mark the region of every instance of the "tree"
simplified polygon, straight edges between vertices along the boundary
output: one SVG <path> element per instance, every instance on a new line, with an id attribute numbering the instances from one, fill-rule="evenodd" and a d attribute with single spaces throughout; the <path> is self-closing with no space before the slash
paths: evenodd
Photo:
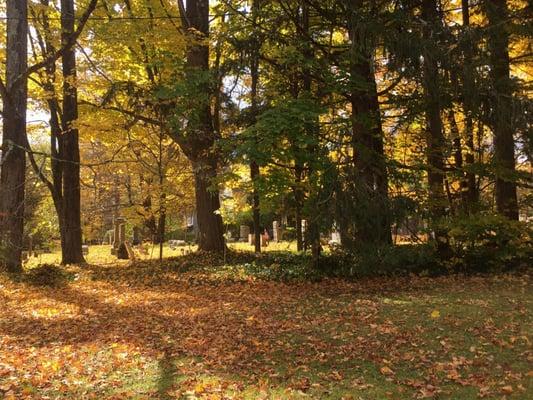
<path id="1" fill-rule="evenodd" d="M 50 191 L 58 217 L 63 264 L 80 263 L 84 262 L 82 250 L 80 182 L 80 166 L 79 135 L 77 126 L 78 112 L 76 57 L 74 46 L 75 42 L 82 32 L 89 17 L 96 7 L 97 0 L 90 0 L 75 30 L 75 14 L 73 1 L 61 1 L 61 34 L 59 47 L 54 42 L 55 36 L 49 18 L 51 7 L 49 0 L 41 0 L 38 11 L 31 9 L 35 24 L 35 43 L 32 47 L 36 65 L 41 67 L 35 71 L 38 77 L 31 80 L 40 85 L 45 94 L 44 98 L 50 117 L 50 158 L 51 178 L 47 177 L 38 165 L 32 152 L 29 152 L 29 159 L 34 171 L 47 186 Z M 62 60 L 62 96 L 58 95 L 57 83 L 56 58 Z"/>
<path id="2" fill-rule="evenodd" d="M 26 121 L 27 99 L 27 40 L 28 28 L 26 0 L 7 0 L 6 6 L 7 26 L 7 37 L 6 78 L 5 85 L 0 79 L 0 88 L 3 104 L 2 116 L 3 120 L 2 153 L 0 161 L 1 172 L 0 181 L 0 243 L 4 256 L 0 263 L 4 263 L 9 271 L 16 272 L 21 271 L 21 255 L 23 244 L 25 168 L 26 164 Z"/>
<path id="3" fill-rule="evenodd" d="M 197 97 L 193 103 L 189 114 L 184 122 L 185 126 L 183 130 L 174 130 L 171 134 L 192 163 L 195 180 L 196 209 L 199 232 L 198 245 L 200 250 L 207 251 L 222 252 L 225 248 L 222 219 L 220 213 L 220 202 L 217 184 L 218 155 L 214 147 L 216 139 L 210 103 L 211 97 L 209 69 L 209 46 L 206 41 L 209 37 L 209 0 L 189 0 L 182 18 L 183 25 L 188 29 L 191 42 L 187 52 L 186 73 L 186 79 L 193 84 Z"/>
<path id="4" fill-rule="evenodd" d="M 467 150 L 465 158 L 467 167 L 472 168 L 475 159 L 474 130 L 474 122 L 473 113 L 474 115 L 475 102 L 473 101 L 475 89 L 475 72 L 473 64 L 474 43 L 473 42 L 473 32 L 470 22 L 470 4 L 469 0 L 462 0 L 462 25 L 464 38 L 463 61 L 464 59 L 463 74 L 462 100 L 465 119 L 464 126 Z M 465 207 L 468 212 L 472 212 L 479 199 L 479 195 L 477 187 L 476 176 L 473 171 L 467 169 L 466 176 L 466 184 L 463 184 L 463 190 L 467 190 Z"/>
<path id="5" fill-rule="evenodd" d="M 427 155 L 428 169 L 429 201 L 431 217 L 434 223 L 438 224 L 440 218 L 445 216 L 445 207 L 446 197 L 444 193 L 445 165 L 444 155 L 445 139 L 443 133 L 443 125 L 441 117 L 442 109 L 441 81 L 439 73 L 438 55 L 435 50 L 436 39 L 440 30 L 441 22 L 439 15 L 437 2 L 433 0 L 422 0 L 421 13 L 424 23 L 422 30 L 422 37 L 424 41 L 423 62 L 423 82 L 425 102 L 425 112 L 427 128 Z M 435 226 L 434 231 L 438 248 L 441 252 L 445 252 L 447 245 L 447 239 L 446 232 Z"/>
<path id="6" fill-rule="evenodd" d="M 74 0 L 61 0 L 61 12 L 62 44 L 65 49 L 62 59 L 63 89 L 62 126 L 62 131 L 61 135 L 63 155 L 61 159 L 63 176 L 62 175 L 63 224 L 62 228 L 64 240 L 62 248 L 62 263 L 67 264 L 84 262 L 82 251 L 82 240 L 80 207 L 80 167 L 79 134 L 77 126 L 78 112 L 78 106 L 76 80 L 76 54 L 73 46 L 66 46 L 70 38 L 74 33 L 75 23 Z"/>
<path id="7" fill-rule="evenodd" d="M 347 24 L 350 39 L 349 66 L 351 91 L 349 95 L 351 107 L 353 157 L 355 186 L 354 197 L 358 206 L 366 210 L 367 215 L 362 215 L 355 221 L 357 232 L 355 236 L 358 241 L 374 244 L 388 244 L 392 242 L 391 234 L 388 192 L 388 180 L 384 150 L 382 125 L 374 66 L 374 55 L 377 38 L 372 35 L 373 30 L 369 29 L 365 19 L 371 17 L 376 17 L 375 8 L 363 1 L 360 0 L 348 3 L 347 10 L 348 19 Z"/>
<path id="8" fill-rule="evenodd" d="M 483 6 L 488 18 L 488 44 L 490 56 L 490 72 L 491 88 L 490 105 L 492 109 L 490 121 L 494 139 L 494 152 L 493 161 L 496 177 L 495 188 L 496 208 L 499 213 L 513 220 L 518 220 L 518 210 L 517 193 L 515 179 L 515 153 L 514 136 L 515 132 L 514 123 L 515 119 L 513 107 L 513 86 L 510 76 L 509 41 L 509 14 L 506 0 L 484 0 Z"/>
<path id="9" fill-rule="evenodd" d="M 258 95 L 259 73 L 259 55 L 261 44 L 259 40 L 260 32 L 257 28 L 258 14 L 260 10 L 260 0 L 252 0 L 252 6 L 251 13 L 253 29 L 251 33 L 250 47 L 249 51 L 251 84 L 250 93 L 250 102 L 251 124 L 256 121 L 258 113 Z M 260 198 L 258 185 L 260 176 L 260 169 L 256 160 L 252 159 L 250 162 L 250 176 L 252 183 L 252 210 L 253 218 L 254 244 L 255 252 L 261 252 L 260 210 Z"/>

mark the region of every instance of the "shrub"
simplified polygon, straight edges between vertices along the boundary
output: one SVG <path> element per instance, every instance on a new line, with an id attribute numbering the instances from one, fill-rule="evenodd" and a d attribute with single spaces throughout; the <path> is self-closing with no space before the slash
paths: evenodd
<path id="1" fill-rule="evenodd" d="M 399 275 L 413 273 L 436 274 L 444 271 L 437 257 L 435 249 L 430 245 L 424 244 L 419 245 L 377 246 L 359 249 L 355 252 L 349 252 L 342 250 L 337 250 L 324 257 L 321 263 L 325 273 L 336 276 L 360 277 L 365 276 L 388 275 Z"/>
<path id="2" fill-rule="evenodd" d="M 514 267 L 531 260 L 533 253 L 533 227 L 531 223 L 512 221 L 502 216 L 491 214 L 478 214 L 473 216 L 454 219 L 448 222 L 448 231 L 450 242 L 454 256 L 448 263 L 449 268 L 465 272 L 481 272 L 506 269 Z"/>

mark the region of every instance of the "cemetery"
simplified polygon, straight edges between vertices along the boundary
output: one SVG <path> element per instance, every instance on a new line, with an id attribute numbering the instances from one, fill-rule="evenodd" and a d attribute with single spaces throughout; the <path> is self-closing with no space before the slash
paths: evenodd
<path id="1" fill-rule="evenodd" d="M 0 13 L 0 400 L 533 400 L 533 141 L 531 126 L 533 110 L 532 3 L 521 0 L 1 0 Z"/>

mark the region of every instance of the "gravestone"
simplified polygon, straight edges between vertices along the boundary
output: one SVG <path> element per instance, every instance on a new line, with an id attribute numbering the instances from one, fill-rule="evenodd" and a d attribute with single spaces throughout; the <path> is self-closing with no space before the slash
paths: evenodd
<path id="1" fill-rule="evenodd" d="M 140 231 L 139 227 L 135 226 L 133 227 L 132 240 L 132 245 L 134 245 L 135 246 L 140 244 L 141 242 L 141 238 Z"/>
<path id="2" fill-rule="evenodd" d="M 113 243 L 113 247 L 111 250 L 111 254 L 116 255 L 120 259 L 128 259 L 127 251 L 125 248 L 124 243 L 126 239 L 126 230 L 125 219 L 121 217 L 117 217 L 114 221 L 114 228 L 113 232 L 114 234 Z"/>
<path id="3" fill-rule="evenodd" d="M 249 234 L 248 237 L 248 244 L 252 246 L 255 245 L 255 235 L 253 234 Z M 266 247 L 268 244 L 266 236 L 263 234 L 260 235 L 261 241 L 261 245 L 262 247 Z"/>
<path id="4" fill-rule="evenodd" d="M 329 245 L 333 247 L 338 246 L 342 243 L 341 242 L 340 232 L 336 231 L 333 231 L 331 234 L 331 240 L 329 241 Z"/>
<path id="5" fill-rule="evenodd" d="M 244 241 L 248 240 L 249 242 L 250 228 L 250 227 L 246 225 L 241 225 L 240 228 L 240 236 L 239 234 L 240 241 L 246 242 Z"/>
<path id="6" fill-rule="evenodd" d="M 133 261 L 137 260 L 136 259 L 133 249 L 128 241 L 125 241 L 124 244 L 125 247 L 127 252 L 128 258 Z"/>
<path id="7" fill-rule="evenodd" d="M 113 245 L 113 247 L 115 250 L 119 247 L 121 243 L 120 238 L 120 228 L 121 224 L 125 222 L 124 218 L 118 217 L 114 220 Z"/>
<path id="8" fill-rule="evenodd" d="M 128 250 L 125 243 L 124 242 L 120 244 L 116 252 L 117 258 L 120 259 L 125 260 L 129 259 L 128 252 Z"/>
<path id="9" fill-rule="evenodd" d="M 121 244 L 125 242 L 126 240 L 126 225 L 125 223 L 121 223 L 119 227 L 119 244 Z"/>
<path id="10" fill-rule="evenodd" d="M 82 245 L 82 254 L 85 256 L 89 254 L 89 246 L 87 245 Z"/>
<path id="11" fill-rule="evenodd" d="M 168 240 L 169 247 L 173 250 L 180 246 L 183 246 L 187 243 L 183 240 L 170 239 L 172 240 Z"/>
<path id="12" fill-rule="evenodd" d="M 279 222 L 277 221 L 273 221 L 273 241 L 276 242 L 280 242 L 282 239 L 282 228 Z"/>

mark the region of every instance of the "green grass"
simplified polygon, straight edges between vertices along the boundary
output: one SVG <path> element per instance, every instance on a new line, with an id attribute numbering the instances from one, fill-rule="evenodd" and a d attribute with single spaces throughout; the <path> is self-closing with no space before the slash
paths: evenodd
<path id="1" fill-rule="evenodd" d="M 8 398 L 144 399 L 403 399 L 424 398 L 447 399 L 524 399 L 533 397 L 531 360 L 533 286 L 529 275 L 454 276 L 435 278 L 374 278 L 351 282 L 336 280 L 290 283 L 258 279 L 257 269 L 242 269 L 239 281 L 223 267 L 175 269 L 145 263 L 137 266 L 119 265 L 71 267 L 64 272 L 76 277 L 56 286 L 29 285 L 0 276 L 0 295 L 6 310 L 0 318 L 0 396 Z M 194 263 L 194 256 L 172 262 Z M 218 264 L 209 259 L 205 265 Z"/>
<path id="2" fill-rule="evenodd" d="M 96 265 L 115 264 L 127 264 L 129 260 L 118 260 L 115 256 L 111 254 L 111 245 L 91 245 L 89 248 L 89 254 L 85 257 L 87 263 Z M 26 264 L 26 268 L 31 268 L 45 264 L 59 264 L 61 260 L 61 253 L 59 249 L 55 249 L 50 253 L 44 253 L 40 254 L 36 257 L 30 257 Z M 197 245 L 185 245 L 172 249 L 165 243 L 163 250 L 163 258 L 166 259 L 181 256 L 196 251 Z M 296 251 L 296 242 L 278 242 L 280 243 L 271 242 L 268 246 L 262 248 L 263 252 L 284 251 Z M 143 260 L 157 260 L 159 257 L 159 249 L 158 245 L 144 245 L 149 254 L 142 254 L 136 251 L 137 258 Z M 247 243 L 243 242 L 228 243 L 229 249 L 236 251 L 253 251 L 253 247 Z"/>

